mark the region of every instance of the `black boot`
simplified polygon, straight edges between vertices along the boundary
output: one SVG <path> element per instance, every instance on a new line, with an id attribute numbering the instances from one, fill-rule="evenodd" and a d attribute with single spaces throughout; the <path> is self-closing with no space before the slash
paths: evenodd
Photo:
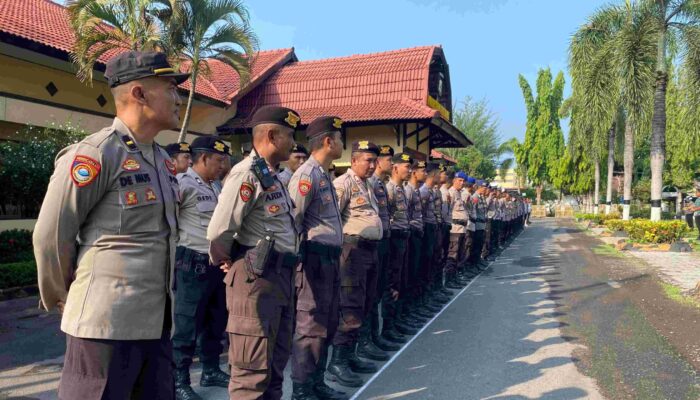
<path id="1" fill-rule="evenodd" d="M 353 345 L 348 353 L 348 363 L 352 371 L 356 373 L 374 373 L 378 371 L 377 367 L 374 363 L 361 360 L 357 355 L 355 348 L 356 348 L 356 345 Z"/>
<path id="2" fill-rule="evenodd" d="M 200 386 L 204 387 L 208 387 L 213 386 L 227 388 L 230 380 L 230 375 L 222 371 L 221 370 L 218 365 L 214 364 L 215 365 L 204 365 L 200 381 Z"/>
<path id="3" fill-rule="evenodd" d="M 347 346 L 334 346 L 332 358 L 327 370 L 326 377 L 330 380 L 338 383 L 344 386 L 353 387 L 361 387 L 364 381 L 350 369 L 349 362 L 349 353 L 350 351 L 354 352 L 354 348 L 346 345 Z"/>
<path id="4" fill-rule="evenodd" d="M 382 333 L 382 338 L 386 339 L 387 341 L 395 343 L 399 345 L 402 344 L 406 343 L 407 340 L 405 336 L 400 333 L 393 328 L 391 329 L 384 329 Z"/>
<path id="5" fill-rule="evenodd" d="M 410 336 L 415 335 L 418 331 L 418 329 L 412 327 L 404 324 L 404 323 L 400 321 L 395 323 L 396 331 L 398 331 L 400 334 Z"/>
<path id="6" fill-rule="evenodd" d="M 389 355 L 375 345 L 371 339 L 369 329 L 363 327 L 360 334 L 360 338 L 356 354 L 360 357 L 372 360 L 379 361 L 386 361 L 390 359 Z"/>
<path id="7" fill-rule="evenodd" d="M 382 350 L 386 352 L 392 351 L 398 351 L 401 347 L 401 346 L 390 341 L 384 338 L 377 332 L 376 336 L 373 331 L 372 340 L 377 347 Z"/>
<path id="8" fill-rule="evenodd" d="M 178 368 L 173 370 L 174 379 L 175 383 L 175 392 L 176 400 L 203 400 L 198 394 L 194 392 L 190 385 L 190 380 L 189 369 Z"/>
<path id="9" fill-rule="evenodd" d="M 293 381 L 293 390 L 291 400 L 320 400 L 315 393 L 312 384 L 310 380 L 304 383 L 298 383 Z"/>
<path id="10" fill-rule="evenodd" d="M 315 395 L 320 399 L 327 400 L 348 400 L 348 397 L 345 392 L 335 390 L 325 383 L 324 374 L 327 365 L 329 348 L 327 348 L 323 351 L 316 369 L 310 378 Z"/>

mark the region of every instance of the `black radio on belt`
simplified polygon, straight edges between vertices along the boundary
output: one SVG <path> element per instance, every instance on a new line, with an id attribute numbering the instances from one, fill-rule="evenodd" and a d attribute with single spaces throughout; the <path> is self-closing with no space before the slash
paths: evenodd
<path id="1" fill-rule="evenodd" d="M 260 182 L 264 190 L 266 190 L 274 185 L 274 179 L 265 159 L 261 157 L 254 156 L 252 164 L 251 169 Z"/>
<path id="2" fill-rule="evenodd" d="M 274 234 L 275 233 L 269 232 L 266 236 L 259 240 L 254 248 L 246 252 L 244 257 L 244 261 L 249 283 L 253 281 L 258 277 L 262 276 L 267 265 L 275 243 Z"/>

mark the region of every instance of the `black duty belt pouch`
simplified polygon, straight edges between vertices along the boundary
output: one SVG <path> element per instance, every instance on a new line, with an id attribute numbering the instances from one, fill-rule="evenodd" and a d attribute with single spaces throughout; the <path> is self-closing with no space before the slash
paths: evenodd
<path id="1" fill-rule="evenodd" d="M 253 281 L 258 277 L 262 276 L 268 263 L 271 253 L 272 253 L 275 241 L 272 236 L 266 236 L 258 241 L 258 242 L 254 248 L 246 252 L 244 259 L 244 263 L 249 282 Z"/>

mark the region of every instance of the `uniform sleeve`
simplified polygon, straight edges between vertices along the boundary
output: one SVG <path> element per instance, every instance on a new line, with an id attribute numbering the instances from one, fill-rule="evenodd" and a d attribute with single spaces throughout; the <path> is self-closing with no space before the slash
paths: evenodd
<path id="1" fill-rule="evenodd" d="M 396 206 L 395 203 L 395 190 L 393 185 L 386 185 L 387 203 L 387 207 L 389 211 L 390 215 L 394 216 L 393 215 Z"/>
<path id="2" fill-rule="evenodd" d="M 104 165 L 100 150 L 88 144 L 80 143 L 62 150 L 57 157 L 54 172 L 50 179 L 45 197 L 33 233 L 34 252 L 37 264 L 38 283 L 41 299 L 41 306 L 49 311 L 55 309 L 59 301 L 65 303 L 70 285 L 74 277 L 77 253 L 77 238 L 80 228 L 93 208 L 100 200 L 108 189 L 110 172 Z"/>
<path id="3" fill-rule="evenodd" d="M 311 175 L 297 170 L 291 178 L 289 182 L 288 189 L 291 199 L 296 206 L 295 223 L 299 229 L 302 227 L 303 222 L 306 211 L 315 195 L 316 189 L 318 182 L 314 182 Z"/>
<path id="4" fill-rule="evenodd" d="M 349 203 L 350 197 L 351 196 L 350 189 L 347 184 L 347 179 L 343 176 L 336 178 L 333 182 L 337 197 L 339 210 L 341 214 Z"/>
<path id="5" fill-rule="evenodd" d="M 234 240 L 234 234 L 238 233 L 247 215 L 251 212 L 256 201 L 262 192 L 262 188 L 258 185 L 251 174 L 238 174 L 234 176 L 230 177 L 225 184 L 207 230 L 207 238 L 210 242 L 210 257 L 213 264 L 218 265 L 224 261 L 231 259 L 231 250 Z"/>
<path id="6" fill-rule="evenodd" d="M 180 210 L 195 207 L 197 203 L 197 188 L 193 179 L 184 174 L 178 177 L 179 189 L 181 202 L 180 203 Z"/>

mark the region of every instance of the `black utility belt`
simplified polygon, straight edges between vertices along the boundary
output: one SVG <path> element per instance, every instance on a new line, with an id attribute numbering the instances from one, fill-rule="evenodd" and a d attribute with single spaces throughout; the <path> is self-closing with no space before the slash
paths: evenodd
<path id="1" fill-rule="evenodd" d="M 317 255 L 326 256 L 330 258 L 335 258 L 339 257 L 342 251 L 342 248 L 337 246 L 329 245 L 314 241 L 309 240 L 302 243 L 302 252 L 312 253 Z"/>
<path id="2" fill-rule="evenodd" d="M 280 252 L 274 249 L 270 249 L 266 264 L 266 266 L 281 268 L 282 267 L 295 267 L 300 261 L 299 255 L 291 252 Z M 255 246 L 247 246 L 234 241 L 232 252 L 232 260 L 236 261 L 246 256 L 247 251 L 254 250 Z M 264 253 L 259 255 L 264 257 Z"/>
<path id="3" fill-rule="evenodd" d="M 410 236 L 410 229 L 403 230 L 393 229 L 391 231 L 391 235 L 393 238 L 408 239 Z"/>
<path id="4" fill-rule="evenodd" d="M 378 240 L 374 240 L 366 239 L 356 235 L 344 235 L 344 242 L 355 245 L 359 248 L 366 250 L 372 251 L 377 249 L 379 242 Z"/>
<path id="5" fill-rule="evenodd" d="M 465 226 L 467 225 L 469 221 L 468 220 L 454 219 L 452 220 L 452 224 L 460 225 L 461 226 Z"/>

